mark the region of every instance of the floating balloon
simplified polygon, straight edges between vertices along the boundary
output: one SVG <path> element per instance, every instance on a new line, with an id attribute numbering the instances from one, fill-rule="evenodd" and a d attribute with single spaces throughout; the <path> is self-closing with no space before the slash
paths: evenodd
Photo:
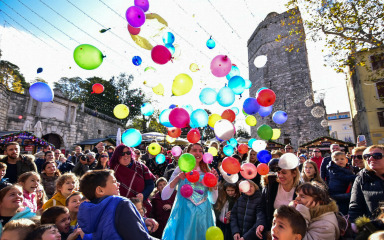
<path id="1" fill-rule="evenodd" d="M 231 110 L 235 113 L 236 117 L 239 113 L 239 109 L 236 107 L 232 107 Z"/>
<path id="2" fill-rule="evenodd" d="M 149 103 L 144 103 L 142 104 L 140 109 L 142 114 L 145 116 L 151 116 L 154 112 L 154 110 L 153 106 Z"/>
<path id="3" fill-rule="evenodd" d="M 269 173 L 269 169 L 268 165 L 264 163 L 260 163 L 257 167 L 257 170 L 260 175 L 265 175 Z"/>
<path id="4" fill-rule="evenodd" d="M 234 148 L 236 148 L 238 143 L 236 139 L 232 138 L 228 141 L 227 140 L 227 144 L 233 147 Z"/>
<path id="5" fill-rule="evenodd" d="M 92 89 L 92 90 L 91 94 L 95 93 L 96 94 L 101 94 L 104 90 L 104 86 L 101 84 L 99 83 L 95 83 L 97 84 L 93 84 Z"/>
<path id="6" fill-rule="evenodd" d="M 140 66 L 142 62 L 142 60 L 140 56 L 134 56 L 132 59 L 132 63 L 137 66 Z"/>
<path id="7" fill-rule="evenodd" d="M 188 198 L 192 196 L 193 193 L 193 189 L 189 184 L 185 184 L 181 187 L 180 192 L 180 193 L 183 197 Z"/>
<path id="8" fill-rule="evenodd" d="M 240 165 L 239 161 L 235 158 L 231 157 L 225 157 L 222 163 L 222 167 L 225 172 L 229 174 L 238 174 L 236 173 L 240 172 Z M 228 146 L 228 145 L 224 147 L 224 148 Z"/>
<path id="9" fill-rule="evenodd" d="M 152 67 L 146 67 L 144 71 L 144 80 L 143 84 L 148 87 L 153 88 L 159 85 L 160 84 L 160 80 L 156 72 L 156 69 Z"/>
<path id="10" fill-rule="evenodd" d="M 268 125 L 264 124 L 260 126 L 259 126 L 257 130 L 257 133 L 260 138 L 264 140 L 270 140 L 272 138 L 273 132 L 272 128 Z"/>
<path id="11" fill-rule="evenodd" d="M 277 111 L 273 114 L 272 119 L 276 124 L 283 124 L 287 121 L 288 117 L 287 113 L 283 111 Z"/>
<path id="12" fill-rule="evenodd" d="M 188 173 L 186 173 L 186 177 L 189 182 L 194 183 L 199 181 L 200 177 L 199 172 L 195 170 L 192 171 Z"/>
<path id="13" fill-rule="evenodd" d="M 136 28 L 141 27 L 144 23 L 146 19 L 145 13 L 144 12 L 142 8 L 136 6 L 132 6 L 128 8 L 126 12 L 126 18 L 128 22 L 131 26 Z"/>
<path id="14" fill-rule="evenodd" d="M 139 28 L 132 27 L 132 26 L 128 24 L 128 27 L 127 28 L 130 34 L 133 35 L 138 35 L 140 33 L 141 29 Z"/>
<path id="15" fill-rule="evenodd" d="M 238 151 L 240 154 L 244 154 L 248 152 L 248 148 L 249 149 L 247 144 L 240 144 L 238 147 Z"/>
<path id="16" fill-rule="evenodd" d="M 204 127 L 208 125 L 208 119 L 209 119 L 208 115 L 206 111 L 202 109 L 197 109 L 191 113 L 190 119 L 192 123 L 195 127 Z"/>
<path id="17" fill-rule="evenodd" d="M 254 61 L 254 65 L 258 68 L 260 68 L 264 67 L 267 62 L 267 56 L 265 55 L 259 55 L 261 56 L 257 56 Z"/>
<path id="18" fill-rule="evenodd" d="M 204 88 L 200 93 L 199 98 L 202 103 L 208 105 L 214 104 L 216 101 L 217 97 L 217 93 L 214 89 L 210 88 Z"/>
<path id="19" fill-rule="evenodd" d="M 232 156 L 234 153 L 234 148 L 230 145 L 226 145 L 225 147 L 224 145 L 223 152 L 226 156 Z"/>
<path id="20" fill-rule="evenodd" d="M 246 118 L 248 115 L 244 110 L 245 109 L 242 109 L 242 113 L 243 113 Z"/>
<path id="21" fill-rule="evenodd" d="M 250 115 L 248 115 L 245 120 L 246 124 L 250 126 L 256 126 L 257 122 L 257 120 L 254 116 Z"/>
<path id="22" fill-rule="evenodd" d="M 243 93 L 245 89 L 245 83 L 244 79 L 240 76 L 235 76 L 231 78 L 228 83 L 228 87 L 232 89 L 233 92 L 237 95 L 239 95 Z"/>
<path id="23" fill-rule="evenodd" d="M 203 179 L 203 184 L 208 187 L 215 187 L 217 183 L 217 179 L 215 175 L 214 174 L 207 172 L 209 173 L 205 173 Z"/>
<path id="24" fill-rule="evenodd" d="M 252 87 L 252 82 L 248 79 L 245 79 L 245 89 L 250 89 L 251 85 Z"/>
<path id="25" fill-rule="evenodd" d="M 192 129 L 188 132 L 187 136 L 187 140 L 191 143 L 197 143 L 200 139 L 201 137 L 200 133 L 198 129 Z"/>
<path id="26" fill-rule="evenodd" d="M 267 143 L 265 141 L 261 140 L 255 140 L 252 144 L 252 149 L 257 152 L 258 152 L 262 150 L 266 149 L 267 145 Z"/>
<path id="27" fill-rule="evenodd" d="M 209 49 L 213 49 L 216 45 L 215 41 L 211 38 L 207 40 L 206 45 Z"/>
<path id="28" fill-rule="evenodd" d="M 196 164 L 196 160 L 194 156 L 193 155 L 188 153 L 185 153 L 181 155 L 178 161 L 178 165 L 181 171 L 186 173 L 192 171 L 194 168 Z"/>
<path id="29" fill-rule="evenodd" d="M 155 161 L 159 164 L 163 164 L 165 162 L 166 158 L 164 154 L 158 154 L 155 159 Z"/>
<path id="30" fill-rule="evenodd" d="M 218 150 L 214 147 L 209 147 L 208 152 L 209 153 L 213 156 L 217 156 L 218 154 Z"/>
<path id="31" fill-rule="evenodd" d="M 259 162 L 263 163 L 267 163 L 271 160 L 272 156 L 270 152 L 267 150 L 262 150 L 257 153 L 257 158 Z"/>
<path id="32" fill-rule="evenodd" d="M 203 161 L 208 164 L 209 164 L 213 161 L 213 157 L 211 153 L 209 152 L 205 153 L 204 153 L 203 157 Z M 217 150 L 215 151 L 217 152 Z M 217 155 L 217 153 L 215 154 Z"/>
<path id="33" fill-rule="evenodd" d="M 23 117 L 22 115 L 19 115 L 18 118 L 19 119 L 21 120 Z"/>
<path id="34" fill-rule="evenodd" d="M 239 76 L 240 75 L 240 71 L 238 67 L 237 66 L 233 64 L 231 68 L 231 71 L 227 74 L 229 75 L 226 75 L 227 80 L 229 80 L 233 77 L 235 76 Z"/>
<path id="35" fill-rule="evenodd" d="M 144 12 L 147 12 L 149 8 L 149 1 L 147 0 L 134 0 L 134 5 L 141 8 Z"/>
<path id="36" fill-rule="evenodd" d="M 186 111 L 187 109 L 187 111 L 190 115 L 193 111 L 193 107 L 189 104 L 185 105 L 184 105 L 181 107 L 185 109 Z"/>
<path id="37" fill-rule="evenodd" d="M 152 155 L 154 156 L 159 154 L 161 151 L 161 146 L 157 143 L 151 143 L 148 147 L 148 152 Z"/>
<path id="38" fill-rule="evenodd" d="M 258 89 L 256 93 L 256 97 L 257 95 L 260 91 L 261 91 L 265 89 L 269 89 L 266 87 L 262 87 Z"/>
<path id="39" fill-rule="evenodd" d="M 228 87 L 225 87 L 221 88 L 217 95 L 217 99 L 216 99 L 219 104 L 224 107 L 227 107 L 233 104 L 235 100 L 235 93 Z"/>
<path id="40" fill-rule="evenodd" d="M 196 72 L 200 70 L 197 64 L 196 63 L 192 63 L 189 68 L 192 72 Z"/>
<path id="41" fill-rule="evenodd" d="M 41 67 L 37 69 L 37 74 L 41 73 L 42 71 L 43 73 L 43 67 L 42 69 Z"/>
<path id="42" fill-rule="evenodd" d="M 171 150 L 171 154 L 176 157 L 180 156 L 182 152 L 182 151 L 181 147 L 177 146 L 174 146 Z"/>
<path id="43" fill-rule="evenodd" d="M 193 81 L 191 77 L 189 75 L 182 73 L 184 74 L 181 74 L 177 75 L 173 81 L 172 88 L 172 92 L 174 96 L 179 96 L 183 95 L 187 93 L 191 90 L 193 85 Z"/>
<path id="44" fill-rule="evenodd" d="M 126 129 L 128 130 L 124 131 L 121 137 L 122 141 L 126 146 L 131 147 L 135 147 L 141 144 L 142 140 L 142 136 L 140 132 L 137 130 L 132 128 L 130 129 Z"/>
<path id="45" fill-rule="evenodd" d="M 271 140 L 276 140 L 280 137 L 281 133 L 281 130 L 279 129 L 271 129 L 273 130 L 273 134 Z"/>
<path id="46" fill-rule="evenodd" d="M 246 193 L 247 192 L 250 190 L 250 183 L 247 181 L 241 181 L 239 184 L 239 188 L 240 192 Z"/>
<path id="47" fill-rule="evenodd" d="M 54 93 L 50 86 L 47 84 L 43 82 L 37 82 L 33 84 L 32 84 L 29 89 L 29 93 L 33 99 L 34 99 L 40 102 L 52 102 L 54 97 Z"/>
<path id="48" fill-rule="evenodd" d="M 161 45 L 154 46 L 151 52 L 151 55 L 152 59 L 155 63 L 160 64 L 162 65 L 167 63 L 172 57 L 171 53 L 166 47 Z"/>
<path id="49" fill-rule="evenodd" d="M 280 157 L 278 165 L 281 169 L 292 169 L 296 168 L 299 164 L 299 159 L 295 154 L 291 153 L 285 153 Z"/>
<path id="50" fill-rule="evenodd" d="M 88 70 L 92 70 L 97 68 L 102 64 L 103 60 L 103 55 L 101 51 L 95 47 L 91 45 L 87 44 L 82 44 L 75 48 L 73 55 L 75 61 L 78 66 L 84 69 Z"/>
<path id="51" fill-rule="evenodd" d="M 176 108 L 172 109 L 169 115 L 169 120 L 171 124 L 175 127 L 180 128 L 188 127 L 189 126 L 190 118 L 189 113 L 183 108 Z"/>
<path id="52" fill-rule="evenodd" d="M 240 174 L 246 179 L 252 179 L 256 177 L 257 175 L 257 170 L 256 166 L 252 163 L 244 163 L 241 167 Z"/>
<path id="53" fill-rule="evenodd" d="M 260 106 L 260 108 L 258 112 L 261 117 L 265 117 L 269 115 L 272 111 L 273 107 L 272 106 L 264 107 Z"/>
<path id="54" fill-rule="evenodd" d="M 223 55 L 219 55 L 215 57 L 211 62 L 210 68 L 213 75 L 217 77 L 223 77 L 227 75 L 230 72 L 232 65 L 231 61 L 228 56 Z"/>
<path id="55" fill-rule="evenodd" d="M 222 231 L 219 227 L 213 226 L 207 229 L 205 237 L 206 237 L 206 240 L 224 240 L 224 235 Z"/>
<path id="56" fill-rule="evenodd" d="M 235 130 L 234 125 L 229 121 L 224 119 L 220 119 L 222 120 L 219 120 L 215 123 L 214 128 L 215 135 L 219 138 L 225 141 L 229 140 L 230 139 L 234 136 L 235 132 Z"/>
<path id="57" fill-rule="evenodd" d="M 177 107 L 177 105 L 173 104 L 172 103 L 169 107 L 169 109 L 173 109 Z"/>
<path id="58" fill-rule="evenodd" d="M 168 135 L 166 135 L 166 141 L 169 143 L 174 143 L 176 140 L 176 138 L 173 138 Z"/>
<path id="59" fill-rule="evenodd" d="M 276 99 L 276 96 L 274 92 L 270 89 L 264 89 L 259 92 L 258 92 L 256 96 L 257 102 L 258 102 L 260 106 L 267 107 L 273 105 Z"/>
<path id="60" fill-rule="evenodd" d="M 234 121 L 236 117 L 236 115 L 234 111 L 230 109 L 228 109 L 224 111 L 221 115 L 222 119 L 225 119 L 231 122 L 235 122 Z"/>
<path id="61" fill-rule="evenodd" d="M 256 140 L 255 138 L 251 138 L 248 142 L 248 145 L 251 149 L 253 144 Z"/>
<path id="62" fill-rule="evenodd" d="M 181 48 L 178 44 L 174 44 L 175 51 L 173 55 L 173 59 L 176 60 L 180 57 L 181 53 Z"/>
<path id="63" fill-rule="evenodd" d="M 170 109 L 166 109 L 162 111 L 159 116 L 159 120 L 162 125 L 166 127 L 175 127 L 170 123 L 169 118 L 170 113 L 172 110 Z"/>
<path id="64" fill-rule="evenodd" d="M 165 44 L 165 47 L 170 51 L 171 55 L 174 55 L 176 50 L 174 46 L 173 45 L 173 44 L 168 43 L 170 44 Z"/>
<path id="65" fill-rule="evenodd" d="M 182 129 L 178 128 L 172 127 L 174 128 L 168 128 L 168 135 L 173 138 L 176 138 L 180 136 L 181 134 L 181 130 Z"/>
<path id="66" fill-rule="evenodd" d="M 163 40 L 164 44 L 173 44 L 175 40 L 175 38 L 174 34 L 170 32 L 166 32 L 163 36 Z"/>
<path id="67" fill-rule="evenodd" d="M 124 119 L 124 118 L 128 117 L 129 113 L 129 109 L 128 106 L 127 106 L 123 104 L 120 104 L 116 105 L 113 111 L 114 114 L 116 118 L 120 119 Z"/>
<path id="68" fill-rule="evenodd" d="M 244 101 L 243 105 L 243 109 L 246 114 L 253 115 L 257 113 L 259 111 L 260 107 L 260 106 L 257 101 L 256 98 L 248 98 Z"/>
<path id="69" fill-rule="evenodd" d="M 216 114 L 211 114 L 208 119 L 208 125 L 213 128 L 214 128 L 215 125 L 217 121 L 221 120 L 223 118 L 220 115 Z"/>
<path id="70" fill-rule="evenodd" d="M 164 96 L 164 88 L 163 84 L 159 83 L 161 84 L 159 84 L 155 87 L 152 88 L 152 90 L 155 94 L 159 95 Z"/>

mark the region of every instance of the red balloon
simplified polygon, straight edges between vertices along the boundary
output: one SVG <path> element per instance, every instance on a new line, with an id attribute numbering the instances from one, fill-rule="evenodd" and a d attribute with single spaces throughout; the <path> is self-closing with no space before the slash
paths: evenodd
<path id="1" fill-rule="evenodd" d="M 240 164 L 238 160 L 232 157 L 227 157 L 223 160 L 222 165 L 222 167 L 225 172 L 229 174 L 238 174 L 236 173 L 240 172 Z"/>
<path id="2" fill-rule="evenodd" d="M 172 126 L 179 128 L 189 127 L 190 117 L 188 111 L 183 108 L 175 108 L 173 109 L 172 109 L 169 115 L 169 120 Z"/>
<path id="3" fill-rule="evenodd" d="M 140 33 L 141 29 L 139 28 L 132 27 L 132 26 L 128 24 L 128 30 L 131 35 L 138 35 Z"/>
<path id="4" fill-rule="evenodd" d="M 264 89 L 260 91 L 259 91 L 256 97 L 256 99 L 260 106 L 267 107 L 273 105 L 276 99 L 276 97 L 275 92 L 270 89 Z"/>
<path id="5" fill-rule="evenodd" d="M 200 133 L 198 129 L 192 129 L 188 132 L 187 136 L 187 140 L 191 143 L 197 143 L 200 139 L 201 137 Z"/>
<path id="6" fill-rule="evenodd" d="M 152 49 L 151 54 L 152 59 L 155 63 L 160 64 L 162 65 L 167 63 L 170 59 L 171 61 L 172 55 L 171 53 L 165 46 L 161 45 L 157 45 Z"/>
<path id="7" fill-rule="evenodd" d="M 217 179 L 215 175 L 211 173 L 205 173 L 205 174 L 203 178 L 203 182 L 205 186 L 210 187 L 215 187 L 217 183 Z"/>
<path id="8" fill-rule="evenodd" d="M 176 127 L 172 128 L 168 128 L 168 135 L 173 138 L 176 138 L 180 136 L 181 134 L 181 129 L 179 128 L 175 128 Z"/>
<path id="9" fill-rule="evenodd" d="M 93 83 L 92 90 L 91 94 L 92 93 L 101 94 L 104 90 L 104 86 L 102 84 L 98 83 L 94 84 Z"/>
<path id="10" fill-rule="evenodd" d="M 260 175 L 265 175 L 269 173 L 269 169 L 268 165 L 264 163 L 260 163 L 257 167 L 257 170 Z"/>
<path id="11" fill-rule="evenodd" d="M 186 173 L 186 177 L 189 182 L 194 183 L 199 181 L 200 177 L 199 172 L 198 172 L 195 170 L 192 171 L 188 173 Z"/>
<path id="12" fill-rule="evenodd" d="M 235 122 L 234 121 L 236 117 L 236 115 L 233 110 L 229 109 L 228 109 L 224 111 L 221 115 L 222 118 L 227 120 L 231 122 Z"/>
<path id="13" fill-rule="evenodd" d="M 244 154 L 248 152 L 248 148 L 249 149 L 247 144 L 240 144 L 238 147 L 238 151 L 240 154 Z"/>
<path id="14" fill-rule="evenodd" d="M 241 166 L 241 170 L 240 173 L 244 178 L 248 179 L 252 179 L 256 177 L 257 175 L 257 169 L 255 165 L 251 163 L 245 163 Z"/>

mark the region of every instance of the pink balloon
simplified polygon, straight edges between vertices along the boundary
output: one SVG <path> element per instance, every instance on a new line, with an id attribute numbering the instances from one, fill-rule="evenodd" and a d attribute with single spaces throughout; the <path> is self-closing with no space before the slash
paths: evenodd
<path id="1" fill-rule="evenodd" d="M 188 184 L 186 184 L 182 186 L 180 190 L 181 195 L 186 198 L 187 198 L 191 197 L 193 193 L 193 188 Z"/>
<path id="2" fill-rule="evenodd" d="M 240 192 L 243 192 L 244 193 L 249 191 L 250 189 L 250 183 L 247 181 L 241 181 L 239 184 L 239 188 Z"/>
<path id="3" fill-rule="evenodd" d="M 144 12 L 140 7 L 134 6 L 132 6 L 128 8 L 126 12 L 126 18 L 128 22 L 131 26 L 136 28 L 141 27 L 144 23 L 146 19 L 146 17 Z"/>
<path id="4" fill-rule="evenodd" d="M 144 12 L 147 12 L 149 8 L 149 1 L 147 0 L 134 0 L 134 5 L 141 8 Z"/>
<path id="5" fill-rule="evenodd" d="M 217 77 L 225 77 L 231 71 L 232 65 L 231 61 L 228 56 L 224 55 L 217 55 L 212 61 L 210 66 L 212 74 Z"/>
<path id="6" fill-rule="evenodd" d="M 173 108 L 169 115 L 169 120 L 172 126 L 179 128 L 189 127 L 190 118 L 189 113 L 183 108 Z"/>
<path id="7" fill-rule="evenodd" d="M 213 155 L 210 153 L 205 153 L 203 156 L 203 161 L 208 164 L 210 164 L 213 160 Z"/>
<path id="8" fill-rule="evenodd" d="M 256 177 L 257 175 L 257 169 L 255 165 L 251 163 L 244 163 L 241 167 L 240 174 L 246 179 L 252 179 Z"/>
<path id="9" fill-rule="evenodd" d="M 133 35 L 138 35 L 140 33 L 141 29 L 139 28 L 132 27 L 132 26 L 128 24 L 128 27 L 127 27 L 130 34 Z"/>
<path id="10" fill-rule="evenodd" d="M 161 45 L 158 45 L 154 47 L 151 52 L 151 56 L 153 61 L 158 64 L 166 64 L 170 59 L 171 61 L 172 56 L 171 52 L 165 46 Z"/>
<path id="11" fill-rule="evenodd" d="M 182 149 L 178 146 L 174 146 L 171 151 L 172 155 L 176 157 L 181 155 L 182 151 Z"/>

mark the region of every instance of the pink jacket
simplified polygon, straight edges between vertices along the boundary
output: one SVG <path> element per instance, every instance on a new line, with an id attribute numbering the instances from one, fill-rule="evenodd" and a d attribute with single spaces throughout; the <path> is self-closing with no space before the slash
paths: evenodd
<path id="1" fill-rule="evenodd" d="M 37 205 L 36 194 L 34 193 L 30 193 L 27 191 L 23 189 L 23 195 L 24 197 L 23 206 L 30 208 L 32 213 L 33 212 L 36 213 L 37 209 Z"/>

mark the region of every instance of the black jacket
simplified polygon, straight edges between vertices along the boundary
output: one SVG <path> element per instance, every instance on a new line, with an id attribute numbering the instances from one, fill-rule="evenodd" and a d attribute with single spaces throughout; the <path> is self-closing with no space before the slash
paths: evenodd
<path id="1" fill-rule="evenodd" d="M 68 160 L 65 162 L 60 164 L 59 169 L 62 174 L 64 173 L 71 172 L 75 165 L 74 165 L 72 161 Z"/>
<path id="2" fill-rule="evenodd" d="M 34 162 L 34 156 L 19 155 L 21 160 L 16 161 L 17 174 L 16 179 L 22 174 L 26 172 L 33 171 L 37 172 L 37 168 Z M 7 156 L 0 160 L 0 161 L 8 165 L 8 156 Z M 6 174 L 4 177 L 7 178 L 11 178 Z M 15 182 L 10 182 L 13 183 L 17 183 Z"/>

